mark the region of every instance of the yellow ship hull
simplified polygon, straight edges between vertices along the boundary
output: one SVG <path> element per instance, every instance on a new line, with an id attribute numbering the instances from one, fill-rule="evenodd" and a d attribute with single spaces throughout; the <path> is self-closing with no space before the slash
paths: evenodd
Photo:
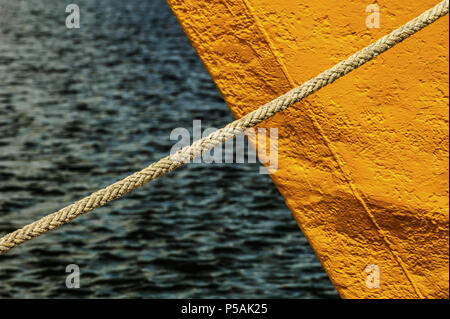
<path id="1" fill-rule="evenodd" d="M 449 206 L 448 199 L 449 177 L 448 51 L 449 47 L 448 20 L 446 16 L 373 61 L 263 123 L 260 127 L 278 127 L 278 168 L 271 176 L 340 295 L 345 298 L 449 298 Z M 436 4 L 436 0 L 406 2 L 398 0 L 378 0 L 380 28 L 368 28 L 366 4 L 359 1 L 273 0 L 167 0 L 235 117 L 240 117 L 306 81 L 423 12 Z"/>

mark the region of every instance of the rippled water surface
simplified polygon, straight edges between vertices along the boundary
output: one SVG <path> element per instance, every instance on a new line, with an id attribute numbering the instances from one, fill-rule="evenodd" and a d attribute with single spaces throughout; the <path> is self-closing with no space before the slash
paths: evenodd
<path id="1" fill-rule="evenodd" d="M 203 127 L 220 127 L 232 120 L 231 114 L 164 0 L 76 0 L 81 10 L 81 29 L 71 30 L 65 29 L 65 2 L 58 0 L 0 0 L 0 233 L 4 234 L 62 207 L 168 154 L 174 143 L 169 137 L 173 127 L 192 128 L 192 119 L 201 119 Z M 0 297 L 139 297 L 182 298 L 186 297 L 311 298 L 338 297 L 336 292 L 269 177 L 259 174 L 258 164 L 192 164 L 151 183 L 119 200 L 78 219 L 74 222 L 15 249 L 0 258 Z M 81 270 L 81 289 L 67 289 L 65 285 L 67 264 L 78 264 Z"/>

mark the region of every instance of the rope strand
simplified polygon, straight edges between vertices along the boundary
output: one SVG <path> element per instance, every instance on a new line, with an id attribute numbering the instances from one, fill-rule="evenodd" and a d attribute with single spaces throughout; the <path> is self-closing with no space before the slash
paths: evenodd
<path id="1" fill-rule="evenodd" d="M 6 235 L 0 239 L 0 254 L 4 253 L 17 246 L 71 221 L 80 216 L 123 196 L 127 193 L 136 189 L 151 181 L 160 177 L 176 169 L 195 157 L 209 151 L 226 140 L 232 138 L 289 107 L 361 66 L 447 14 L 449 10 L 449 0 L 444 0 L 424 13 L 343 61 L 294 89 L 241 118 L 230 123 L 223 128 L 214 132 L 203 139 L 199 140 L 177 152 L 174 156 L 167 156 L 141 170 L 62 209 Z"/>

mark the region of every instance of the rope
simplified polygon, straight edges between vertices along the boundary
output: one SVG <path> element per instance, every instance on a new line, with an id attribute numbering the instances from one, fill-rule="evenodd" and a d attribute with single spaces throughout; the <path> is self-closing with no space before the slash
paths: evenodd
<path id="1" fill-rule="evenodd" d="M 172 171 L 198 156 L 209 151 L 226 140 L 232 138 L 278 113 L 322 88 L 361 66 L 437 20 L 449 12 L 449 0 L 444 0 L 424 13 L 343 61 L 300 86 L 262 106 L 256 110 L 216 131 L 204 138 L 196 141 L 191 145 L 180 150 L 174 155 L 165 157 L 141 170 L 62 209 L 6 235 L 0 239 L 0 255 L 21 244 L 73 220 L 78 217 L 110 202 L 139 187 Z"/>

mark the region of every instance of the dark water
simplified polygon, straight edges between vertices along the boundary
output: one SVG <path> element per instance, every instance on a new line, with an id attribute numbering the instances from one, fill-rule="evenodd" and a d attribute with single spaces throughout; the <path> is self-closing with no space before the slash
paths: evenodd
<path id="1" fill-rule="evenodd" d="M 220 127 L 232 120 L 232 116 L 164 0 L 133 0 L 75 1 L 81 7 L 81 28 L 76 30 L 65 29 L 65 2 L 58 0 L 0 0 L 0 233 L 4 234 L 62 207 L 166 155 L 175 142 L 168 139 L 172 129 L 178 127 L 191 128 L 193 119 L 201 119 L 204 127 Z M 183 298 L 187 297 L 312 298 L 337 297 L 336 292 L 270 179 L 267 175 L 260 175 L 258 164 L 196 165 L 185 167 L 130 194 L 124 198 L 79 219 L 74 222 L 24 245 L 0 257 L 0 297 L 138 297 Z M 81 289 L 67 289 L 65 285 L 67 264 L 78 264 L 81 270 Z"/>

